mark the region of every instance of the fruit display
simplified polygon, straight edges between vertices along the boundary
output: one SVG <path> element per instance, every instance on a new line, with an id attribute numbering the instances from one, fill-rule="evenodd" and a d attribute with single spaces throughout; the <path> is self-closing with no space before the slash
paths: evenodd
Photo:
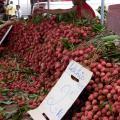
<path id="1" fill-rule="evenodd" d="M 96 43 L 97 43 L 94 39 L 96 35 L 100 34 L 101 30 L 102 30 L 100 26 L 94 27 L 99 24 L 98 21 L 94 24 L 93 21 L 87 23 L 85 20 L 81 21 L 76 21 L 77 24 L 68 22 L 62 21 L 57 21 L 55 16 L 51 17 L 42 19 L 38 17 L 40 19 L 32 20 L 27 22 L 17 22 L 13 24 L 13 28 L 8 37 L 9 39 L 6 45 L 1 46 L 0 57 L 0 120 L 31 120 L 32 118 L 26 114 L 28 110 L 36 108 L 44 99 L 51 89 L 56 83 L 71 60 L 74 60 L 93 72 L 93 75 L 89 83 L 80 95 L 71 108 L 64 117 L 63 120 L 120 120 L 120 66 L 114 62 L 106 59 L 103 56 L 103 52 L 98 49 L 98 43 L 96 47 Z M 106 38 L 102 36 L 102 39 L 106 40 Z M 120 37 L 116 36 L 118 39 Z M 100 50 L 105 50 L 104 48 Z"/>

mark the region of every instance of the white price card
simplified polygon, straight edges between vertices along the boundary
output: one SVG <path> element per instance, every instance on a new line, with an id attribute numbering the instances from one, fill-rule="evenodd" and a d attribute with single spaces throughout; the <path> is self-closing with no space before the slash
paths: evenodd
<path id="1" fill-rule="evenodd" d="M 28 111 L 28 112 L 34 120 L 61 120 L 66 113 L 78 97 L 85 87 L 86 87 L 90 80 L 92 76 L 92 72 L 87 69 L 78 63 L 72 60 L 69 64 L 64 72 L 56 84 L 52 89 L 47 96 L 40 105 L 39 107 L 33 110 Z"/>

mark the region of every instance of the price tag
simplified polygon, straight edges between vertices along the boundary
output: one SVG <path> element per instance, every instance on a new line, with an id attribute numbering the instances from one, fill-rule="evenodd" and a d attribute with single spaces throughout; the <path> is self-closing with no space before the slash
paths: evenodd
<path id="1" fill-rule="evenodd" d="M 69 64 L 68 66 L 56 84 L 52 89 L 45 99 L 44 100 L 40 105 L 39 107 L 33 110 L 28 111 L 28 112 L 34 120 L 61 120 L 62 118 L 66 113 L 75 101 L 86 86 L 89 82 L 92 76 L 92 72 L 82 66 L 78 63 L 72 60 Z"/>

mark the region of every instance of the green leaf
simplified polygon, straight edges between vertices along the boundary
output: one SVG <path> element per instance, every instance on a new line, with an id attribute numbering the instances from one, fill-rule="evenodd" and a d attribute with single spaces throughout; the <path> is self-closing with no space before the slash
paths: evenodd
<path id="1" fill-rule="evenodd" d="M 36 94 L 32 94 L 28 96 L 30 97 L 29 98 L 33 99 L 38 97 L 38 95 Z"/>
<path id="2" fill-rule="evenodd" d="M 104 42 L 113 41 L 116 39 L 120 39 L 120 36 L 116 35 L 109 35 L 101 38 Z"/>
<path id="3" fill-rule="evenodd" d="M 0 20 L 0 25 L 3 24 L 3 21 Z"/>
<path id="4" fill-rule="evenodd" d="M 62 38 L 62 43 L 65 48 L 69 50 L 73 50 L 75 47 L 75 45 L 70 43 L 69 43 L 67 38 Z"/>
<path id="5" fill-rule="evenodd" d="M 14 93 L 17 93 L 22 91 L 18 89 L 14 89 Z"/>
<path id="6" fill-rule="evenodd" d="M 43 20 L 43 16 L 38 15 L 36 16 L 32 19 L 32 21 L 34 24 L 38 24 Z"/>
<path id="7" fill-rule="evenodd" d="M 58 22 L 61 22 L 62 20 L 62 15 L 58 15 Z"/>
<path id="8" fill-rule="evenodd" d="M 15 102 L 11 101 L 0 101 L 0 105 L 1 104 L 9 105 Z"/>
<path id="9" fill-rule="evenodd" d="M 1 63 L 0 65 L 0 69 L 3 69 L 3 65 Z"/>
<path id="10" fill-rule="evenodd" d="M 18 112 L 16 114 L 12 115 L 12 120 L 22 120 L 23 116 L 23 114 L 27 112 L 29 109 L 28 105 L 26 105 L 24 106 L 19 108 Z"/>
<path id="11" fill-rule="evenodd" d="M 107 14 L 107 10 L 105 5 L 104 7 L 104 18 L 106 18 Z M 96 10 L 101 16 L 101 6 L 99 6 Z"/>
<path id="12" fill-rule="evenodd" d="M 56 18 L 58 19 L 56 19 L 58 23 L 63 21 L 69 23 L 75 23 L 77 19 L 76 16 L 76 12 L 72 11 L 70 12 L 59 14 L 58 13 Z"/>
<path id="13" fill-rule="evenodd" d="M 101 109 L 105 107 L 105 105 L 109 102 L 105 101 L 107 102 L 103 102 L 102 104 L 99 104 L 99 108 Z"/>
<path id="14" fill-rule="evenodd" d="M 29 108 L 27 104 L 22 107 L 20 107 L 20 111 L 23 112 L 27 112 Z"/>
<path id="15" fill-rule="evenodd" d="M 9 105 L 5 105 L 4 109 L 5 108 L 3 115 L 6 120 L 7 120 L 16 114 L 17 114 L 18 110 L 18 105 L 16 104 L 13 104 Z"/>
<path id="16" fill-rule="evenodd" d="M 45 89 L 41 92 L 46 95 L 47 94 L 50 92 L 46 89 Z"/>
<path id="17" fill-rule="evenodd" d="M 29 68 L 23 68 L 25 69 L 21 70 L 21 73 L 24 73 L 28 75 L 32 75 L 37 76 L 38 74 L 33 70 Z"/>
<path id="18" fill-rule="evenodd" d="M 113 112 L 112 105 L 110 103 L 109 105 L 109 109 L 112 114 Z"/>
<path id="19" fill-rule="evenodd" d="M 10 89 L 4 89 L 2 90 L 1 91 L 2 95 L 6 96 L 8 94 L 9 90 Z"/>
<path id="20" fill-rule="evenodd" d="M 0 112 L 1 112 L 5 109 L 3 107 L 0 107 Z"/>
<path id="21" fill-rule="evenodd" d="M 103 25 L 99 24 L 95 24 L 93 27 L 94 32 L 102 32 L 105 28 Z"/>

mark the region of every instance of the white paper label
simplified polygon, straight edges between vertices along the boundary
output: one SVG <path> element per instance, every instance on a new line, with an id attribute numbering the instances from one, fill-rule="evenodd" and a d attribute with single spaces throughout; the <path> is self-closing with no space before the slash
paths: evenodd
<path id="1" fill-rule="evenodd" d="M 72 60 L 69 64 L 68 66 L 56 84 L 52 89 L 45 99 L 44 100 L 40 105 L 39 107 L 35 109 L 28 112 L 32 117 L 35 120 L 61 120 L 62 118 L 75 101 L 86 86 L 89 82 L 92 76 L 92 72 L 82 66 L 78 63 Z"/>

